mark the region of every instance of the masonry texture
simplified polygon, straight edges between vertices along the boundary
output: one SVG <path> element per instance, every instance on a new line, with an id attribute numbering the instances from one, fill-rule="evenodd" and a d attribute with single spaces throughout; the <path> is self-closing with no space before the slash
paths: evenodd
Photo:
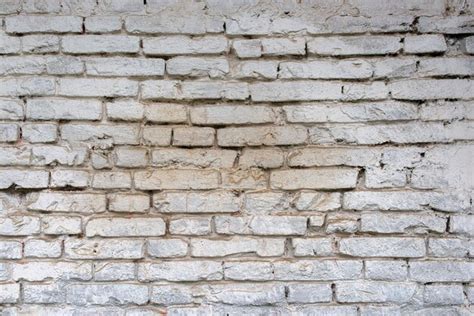
<path id="1" fill-rule="evenodd" d="M 0 13 L 0 315 L 119 315 L 123 316 L 154 315 L 472 315 L 474 299 L 474 193 L 474 0 L 201 0 L 1 0 Z"/>

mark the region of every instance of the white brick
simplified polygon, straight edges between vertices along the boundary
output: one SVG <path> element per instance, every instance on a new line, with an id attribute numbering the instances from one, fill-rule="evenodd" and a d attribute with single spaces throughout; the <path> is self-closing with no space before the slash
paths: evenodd
<path id="1" fill-rule="evenodd" d="M 236 78 L 243 79 L 247 78 L 264 79 L 277 79 L 278 65 L 279 65 L 277 61 L 263 60 L 265 61 L 243 61 L 238 63 L 231 68 L 231 76 Z"/>
<path id="2" fill-rule="evenodd" d="M 118 31 L 120 31 L 122 27 L 122 22 L 120 17 L 116 16 L 92 16 L 86 18 L 84 24 L 86 32 L 93 33 L 108 33 Z"/>
<path id="3" fill-rule="evenodd" d="M 146 55 L 182 55 L 205 54 L 220 54 L 228 51 L 228 40 L 223 36 L 190 37 L 182 35 L 175 36 L 162 36 L 154 38 L 143 38 L 143 50 Z"/>
<path id="4" fill-rule="evenodd" d="M 26 107 L 26 117 L 33 120 L 98 120 L 101 118 L 102 108 L 100 101 L 92 100 L 80 100 L 60 99 L 38 98 L 33 99 L 28 99 Z"/>
<path id="5" fill-rule="evenodd" d="M 457 76 L 455 75 L 464 76 L 469 76 L 474 74 L 474 60 L 471 58 L 429 58 L 427 59 L 421 59 L 419 62 L 418 69 L 417 73 L 421 76 Z"/>
<path id="6" fill-rule="evenodd" d="M 60 81 L 57 95 L 73 97 L 115 97 L 136 96 L 138 93 L 138 83 L 127 79 L 95 79 L 89 78 L 85 79 L 77 78 L 62 78 Z"/>
<path id="7" fill-rule="evenodd" d="M 362 262 L 354 260 L 300 260 L 296 262 L 274 262 L 274 276 L 275 280 L 289 280 L 293 281 L 300 280 L 304 281 L 309 280 L 319 281 L 352 279 L 360 277 L 362 272 Z"/>
<path id="8" fill-rule="evenodd" d="M 474 248 L 474 240 L 470 239 L 446 238 L 430 238 L 428 245 L 428 252 L 430 256 L 435 257 L 467 257 Z"/>
<path id="9" fill-rule="evenodd" d="M 156 59 L 144 58 L 142 59 L 136 58 L 114 57 L 116 58 L 98 58 L 86 59 L 85 63 L 86 67 L 86 74 L 93 76 L 125 76 L 129 77 L 136 76 L 163 76 L 165 68 L 165 61 L 162 59 Z"/>
<path id="10" fill-rule="evenodd" d="M 18 16 L 11 16 L 6 18 L 6 33 L 37 33 L 41 32 L 54 33 L 80 33 L 82 30 L 82 18 L 75 16 L 31 16 L 20 15 Z"/>
<path id="11" fill-rule="evenodd" d="M 425 303 L 432 304 L 440 305 L 463 304 L 464 300 L 464 294 L 462 285 L 443 285 L 435 284 L 433 285 L 426 285 L 423 295 Z"/>
<path id="12" fill-rule="evenodd" d="M 160 218 L 120 218 L 117 217 L 113 218 L 97 218 L 89 220 L 86 226 L 86 235 L 89 237 L 97 236 L 108 237 L 145 236 L 160 236 L 165 234 L 165 222 Z"/>
<path id="13" fill-rule="evenodd" d="M 231 168 L 233 165 L 237 155 L 237 152 L 229 150 L 207 149 L 187 149 L 171 148 L 169 149 L 161 148 L 152 151 L 152 162 L 153 166 L 162 167 L 168 167 L 173 166 L 180 167 L 223 168 Z"/>
<path id="14" fill-rule="evenodd" d="M 284 62 L 280 63 L 279 78 L 285 78 L 314 79 L 357 79 L 370 78 L 373 73 L 372 65 L 366 61 L 360 60 L 351 60 L 347 61 L 319 61 L 297 62 Z"/>
<path id="15" fill-rule="evenodd" d="M 426 100 L 454 98 L 459 99 L 468 99 L 474 97 L 474 84 L 471 80 L 463 79 L 441 79 L 437 80 L 429 79 L 422 79 L 418 80 L 415 79 L 411 80 L 407 80 L 388 83 L 388 87 L 394 99 L 411 100 Z"/>
<path id="16" fill-rule="evenodd" d="M 133 100 L 117 100 L 115 101 L 106 103 L 107 119 L 115 121 L 113 120 L 121 121 L 119 120 L 128 121 L 141 121 L 144 116 L 144 106 L 140 103 Z"/>
<path id="17" fill-rule="evenodd" d="M 215 131 L 213 128 L 205 127 L 200 128 L 200 127 L 179 127 L 173 129 L 173 146 L 194 147 L 204 146 L 202 147 L 211 146 L 214 144 L 215 135 Z"/>
<path id="18" fill-rule="evenodd" d="M 169 59 L 166 63 L 166 70 L 168 74 L 181 76 L 200 77 L 221 78 L 225 76 L 229 71 L 229 65 L 227 59 L 223 58 L 211 58 L 189 57 L 185 57 L 181 56 Z"/>
<path id="19" fill-rule="evenodd" d="M 140 190 L 155 190 L 168 189 L 172 190 L 187 189 L 195 189 L 200 190 L 213 189 L 218 187 L 219 175 L 217 171 L 211 170 L 157 170 L 153 171 L 139 171 L 135 173 L 135 187 Z"/>
<path id="20" fill-rule="evenodd" d="M 284 239 L 256 239 L 244 237 L 240 237 L 228 240 L 191 239 L 191 255 L 194 257 L 222 257 L 230 255 L 248 253 L 254 253 L 258 256 L 262 257 L 277 256 L 281 256 L 284 252 Z"/>
<path id="21" fill-rule="evenodd" d="M 131 188 L 132 180 L 130 173 L 125 172 L 111 171 L 104 171 L 93 174 L 92 187 L 96 189 L 127 189 Z"/>
<path id="22" fill-rule="evenodd" d="M 424 283 L 429 282 L 470 282 L 474 277 L 474 262 L 455 261 L 451 260 L 449 261 L 418 261 L 410 263 L 410 279 Z"/>
<path id="23" fill-rule="evenodd" d="M 472 33 L 474 29 L 472 25 L 472 21 L 470 16 L 465 16 L 461 15 L 461 16 L 434 17 L 420 17 L 417 28 L 419 32 L 424 33 L 433 33 L 456 34 L 467 34 Z"/>
<path id="24" fill-rule="evenodd" d="M 261 41 L 259 40 L 234 40 L 232 43 L 232 49 L 235 54 L 240 58 L 256 58 L 261 57 L 262 53 L 262 48 Z"/>
<path id="25" fill-rule="evenodd" d="M 288 38 L 265 38 L 261 40 L 262 50 L 262 55 L 274 56 L 287 55 L 306 55 L 306 42 L 304 38 L 292 38 L 294 39 Z"/>
<path id="26" fill-rule="evenodd" d="M 394 36 L 376 36 L 371 36 L 334 37 L 327 37 L 315 38 L 308 41 L 307 45 L 308 53 L 312 54 L 332 56 L 368 55 L 384 55 L 397 53 L 402 47 L 401 38 Z"/>
<path id="27" fill-rule="evenodd" d="M 116 166 L 130 168 L 143 167 L 147 166 L 148 157 L 146 148 L 136 147 L 117 147 L 115 150 Z"/>
<path id="28" fill-rule="evenodd" d="M 100 125 L 78 124 L 65 124 L 60 127 L 61 134 L 63 139 L 73 142 L 101 142 L 121 145 L 122 144 L 138 144 L 139 140 L 139 127 L 135 125 L 118 124 L 116 125 Z"/>
<path id="29" fill-rule="evenodd" d="M 20 297 L 20 284 L 14 283 L 8 283 L 4 284 L 0 284 L 0 303 L 5 304 L 10 304 L 16 303 L 19 301 Z"/>
<path id="30" fill-rule="evenodd" d="M 153 205 L 159 212 L 166 213 L 192 213 L 237 212 L 240 206 L 239 198 L 231 192 L 223 191 L 215 191 L 213 192 L 207 192 L 203 193 L 191 192 L 180 193 L 178 192 L 160 193 L 153 195 Z"/>
<path id="31" fill-rule="evenodd" d="M 381 153 L 379 150 L 371 148 L 360 148 L 341 147 L 337 148 L 309 148 L 297 149 L 289 153 L 289 157 L 288 166 L 304 167 L 325 166 L 363 166 L 378 165 L 381 158 Z"/>
<path id="32" fill-rule="evenodd" d="M 18 125 L 14 124 L 0 124 L 0 142 L 16 142 L 20 137 L 20 130 Z"/>
<path id="33" fill-rule="evenodd" d="M 53 79 L 44 77 L 38 77 L 34 78 L 6 78 L 0 79 L 0 96 L 11 96 L 9 97 L 18 96 L 44 96 L 53 95 L 55 92 L 55 87 L 56 85 Z"/>
<path id="34" fill-rule="evenodd" d="M 413 58 L 400 58 L 394 59 L 383 58 L 374 62 L 373 63 L 374 71 L 373 78 L 405 78 L 413 76 L 416 72 L 417 64 L 417 60 Z"/>
<path id="35" fill-rule="evenodd" d="M 239 158 L 239 165 L 244 168 L 248 168 L 255 167 L 267 169 L 268 168 L 277 168 L 282 166 L 284 161 L 284 154 L 281 150 L 277 149 L 245 149 Z"/>
<path id="36" fill-rule="evenodd" d="M 16 146 L 18 147 L 0 147 L 0 166 L 19 165 L 30 165 L 31 150 L 29 147 L 23 146 L 22 147 Z"/>
<path id="37" fill-rule="evenodd" d="M 84 188 L 89 185 L 89 174 L 87 171 L 77 170 L 53 170 L 50 175 L 51 177 L 50 186 L 58 188 L 59 187 L 63 187 Z"/>
<path id="38" fill-rule="evenodd" d="M 44 170 L 22 170 L 8 169 L 0 170 L 0 189 L 7 189 L 11 187 L 22 188 L 28 188 L 32 189 L 47 188 L 49 181 L 49 173 Z"/>
<path id="39" fill-rule="evenodd" d="M 65 303 L 65 294 L 63 290 L 63 286 L 56 283 L 51 283 L 49 284 L 26 284 L 23 288 L 23 293 L 24 301 L 30 304 L 44 304 Z"/>
<path id="40" fill-rule="evenodd" d="M 73 284 L 67 287 L 67 302 L 76 305 L 86 305 L 90 304 L 109 305 L 113 302 L 120 305 L 133 304 L 144 305 L 148 300 L 148 288 L 146 285 L 130 284 Z"/>
<path id="41" fill-rule="evenodd" d="M 145 116 L 147 121 L 157 123 L 183 123 L 187 121 L 187 110 L 186 106 L 181 104 L 163 103 L 154 103 L 145 105 Z"/>
<path id="42" fill-rule="evenodd" d="M 469 236 L 474 236 L 474 216 L 472 215 L 453 215 L 455 216 L 451 216 L 450 227 L 449 232 L 451 233 L 468 235 Z"/>
<path id="43" fill-rule="evenodd" d="M 341 207 L 341 193 L 312 192 L 307 192 L 303 191 L 298 193 L 293 201 L 293 203 L 297 210 L 302 211 L 317 211 L 321 212 L 332 211 L 337 209 Z"/>
<path id="44" fill-rule="evenodd" d="M 172 132 L 172 128 L 168 127 L 154 126 L 145 126 L 142 133 L 143 141 L 145 145 L 158 146 L 169 146 L 171 143 Z"/>
<path id="45" fill-rule="evenodd" d="M 474 54 L 474 36 L 468 36 L 470 37 L 466 37 L 463 42 L 463 47 L 462 45 L 463 50 L 469 54 Z"/>
<path id="46" fill-rule="evenodd" d="M 136 239 L 103 239 L 99 240 L 89 239 L 67 239 L 64 244 L 65 250 L 65 257 L 72 259 L 138 259 L 143 258 L 144 252 L 144 241 Z"/>
<path id="47" fill-rule="evenodd" d="M 441 53 L 446 51 L 447 47 L 446 42 L 443 35 L 420 35 L 418 36 L 408 36 L 404 38 L 404 52 L 413 54 L 434 53 Z"/>
<path id="48" fill-rule="evenodd" d="M 226 170 L 221 172 L 221 187 L 228 189 L 250 190 L 253 189 L 266 189 L 268 181 L 268 176 L 261 170 L 254 168 L 250 169 L 242 170 L 238 169 Z"/>
<path id="49" fill-rule="evenodd" d="M 26 12 L 27 13 L 57 13 L 59 12 L 61 7 L 60 5 L 60 1 L 58 0 L 46 0 L 38 2 L 39 1 L 31 0 L 25 0 L 23 4 L 22 11 Z"/>
<path id="50" fill-rule="evenodd" d="M 148 240 L 147 250 L 149 255 L 153 257 L 162 258 L 168 258 L 183 257 L 187 255 L 188 249 L 188 244 L 184 241 L 180 239 L 161 239 L 159 240 Z"/>
<path id="51" fill-rule="evenodd" d="M 185 217 L 178 219 L 173 219 L 170 221 L 169 228 L 170 233 L 174 235 L 208 235 L 211 231 L 211 218 L 191 217 Z"/>
<path id="52" fill-rule="evenodd" d="M 424 240 L 420 238 L 406 238 L 384 237 L 358 237 L 356 238 L 351 238 L 341 239 L 339 242 L 339 251 L 343 254 L 358 257 L 401 257 L 412 258 L 423 257 L 426 253 Z"/>
<path id="53" fill-rule="evenodd" d="M 245 100 L 249 95 L 247 83 L 226 81 L 227 82 L 217 81 L 173 81 L 157 80 L 155 81 L 144 81 L 141 86 L 143 99 L 166 99 L 170 100 L 205 99 L 217 99 L 240 100 Z"/>
<path id="54" fill-rule="evenodd" d="M 22 245 L 20 242 L 14 241 L 5 240 L 0 242 L 0 258 L 3 259 L 21 259 L 23 255 L 22 254 Z"/>
<path id="55" fill-rule="evenodd" d="M 267 126 L 263 127 L 237 127 L 235 128 L 231 127 L 219 129 L 217 133 L 218 146 L 233 147 L 256 146 L 267 145 L 265 146 L 286 145 L 290 145 L 305 144 L 307 137 L 307 129 L 301 126 Z"/>
<path id="56" fill-rule="evenodd" d="M 320 170 L 314 169 L 297 169 L 274 171 L 271 174 L 270 183 L 272 188 L 289 190 L 304 189 L 331 189 L 354 188 L 356 184 L 358 171 L 357 169 L 336 169 L 321 169 Z"/>
<path id="57" fill-rule="evenodd" d="M 5 35 L 4 33 L 0 33 L 0 54 L 10 54 L 17 53 L 20 51 L 21 47 L 21 42 L 20 38 L 12 36 Z"/>
<path id="58" fill-rule="evenodd" d="M 5 120 L 21 120 L 24 116 L 23 105 L 21 101 L 12 99 L 0 99 L 0 119 Z"/>
<path id="59" fill-rule="evenodd" d="M 250 124 L 271 123 L 275 121 L 275 114 L 271 108 L 263 106 L 257 106 L 239 105 L 235 106 L 231 105 L 219 105 L 217 106 L 198 106 L 190 108 L 191 123 L 199 125 L 214 125 L 245 124 Z"/>
<path id="60" fill-rule="evenodd" d="M 141 281 L 156 281 L 160 280 L 179 281 L 221 280 L 223 277 L 222 266 L 220 262 L 208 261 L 202 261 L 195 260 L 191 261 L 180 261 L 152 263 L 141 263 L 138 267 L 138 279 Z"/>
<path id="61" fill-rule="evenodd" d="M 250 262 L 225 262 L 223 267 L 224 271 L 225 280 L 257 281 L 270 280 L 274 279 L 273 278 L 273 268 L 272 263 L 268 262 L 263 262 L 254 261 Z"/>
<path id="62" fill-rule="evenodd" d="M 375 82 L 367 84 L 351 83 L 344 84 L 337 82 L 309 81 L 292 81 L 290 82 L 278 82 L 254 83 L 249 86 L 252 100 L 260 102 L 267 101 L 279 102 L 288 101 L 301 101 L 324 100 L 348 100 L 383 99 L 387 97 L 388 91 L 384 83 L 380 82 Z"/>
<path id="63" fill-rule="evenodd" d="M 31 149 L 32 155 L 31 163 L 38 166 L 53 165 L 57 164 L 62 165 L 74 166 L 83 164 L 85 160 L 87 152 L 87 148 L 80 146 L 67 146 L 45 145 L 40 146 L 36 146 Z"/>
<path id="64" fill-rule="evenodd" d="M 54 142 L 57 140 L 58 134 L 57 136 L 58 126 L 55 124 L 38 124 L 35 123 L 31 124 L 26 124 L 22 126 L 22 138 L 28 142 L 33 143 L 47 143 Z"/>
<path id="65" fill-rule="evenodd" d="M 82 222 L 81 217 L 75 216 L 43 216 L 41 220 L 42 220 L 42 225 L 43 233 L 49 235 L 71 235 L 80 234 L 82 230 L 81 226 Z"/>
<path id="66" fill-rule="evenodd" d="M 329 238 L 316 238 L 308 239 L 292 238 L 292 245 L 294 248 L 294 255 L 298 257 L 299 256 L 329 256 L 333 253 L 332 244 L 332 240 Z"/>
<path id="67" fill-rule="evenodd" d="M 62 49 L 64 53 L 79 54 L 115 53 L 139 53 L 139 38 L 137 37 L 120 35 L 81 35 L 79 36 L 65 36 L 62 40 Z"/>
<path id="68" fill-rule="evenodd" d="M 69 192 L 65 193 L 55 192 L 40 192 L 36 193 L 29 193 L 27 197 L 27 209 L 33 211 L 64 212 L 92 213 L 96 213 L 104 212 L 106 208 L 106 202 L 105 195 L 101 194 L 85 193 L 79 193 Z"/>
<path id="69" fill-rule="evenodd" d="M 432 214 L 395 214 L 370 212 L 361 214 L 361 231 L 383 233 L 408 233 L 412 232 L 421 234 L 430 232 L 443 233 L 446 229 L 447 219 L 443 217 Z"/>
<path id="70" fill-rule="evenodd" d="M 51 241 L 39 239 L 30 239 L 25 242 L 24 253 L 25 257 L 46 258 L 57 258 L 61 256 L 62 250 L 62 244 L 60 240 L 53 240 Z"/>
<path id="71" fill-rule="evenodd" d="M 265 235 L 305 235 L 307 223 L 307 218 L 302 216 L 264 216 L 242 217 L 220 216 L 215 218 L 216 231 L 221 234 L 242 234 Z"/>
<path id="72" fill-rule="evenodd" d="M 147 195 L 137 194 L 120 193 L 116 193 L 108 196 L 108 207 L 110 211 L 116 212 L 120 212 L 135 213 L 135 212 L 142 213 L 147 211 L 150 207 L 150 199 Z"/>
<path id="73" fill-rule="evenodd" d="M 288 297 L 287 299 L 289 303 L 311 303 L 330 302 L 332 299 L 332 290 L 330 284 L 295 284 L 288 286 Z"/>
<path id="74" fill-rule="evenodd" d="M 18 280 L 35 281 L 43 281 L 48 279 L 77 280 L 90 280 L 92 277 L 92 268 L 91 263 L 83 262 L 46 261 L 39 262 L 15 263 L 12 267 L 12 279 L 18 281 Z"/>
<path id="75" fill-rule="evenodd" d="M 395 261 L 390 261 L 368 260 L 365 262 L 366 270 L 366 278 L 374 280 L 397 281 L 403 281 L 407 278 L 408 268 L 408 264 L 404 261 L 399 260 Z"/>
<path id="76" fill-rule="evenodd" d="M 207 31 L 212 32 L 223 30 L 223 23 L 216 29 L 211 26 L 213 21 L 211 17 L 207 16 L 188 16 L 165 14 L 158 14 L 153 16 L 130 16 L 125 19 L 125 27 L 128 32 L 133 33 L 162 34 L 172 33 L 179 34 L 187 34 L 198 35 L 205 34 Z"/>
<path id="77" fill-rule="evenodd" d="M 336 282 L 336 298 L 338 302 L 349 303 L 353 303 L 357 302 L 362 303 L 370 302 L 379 303 L 408 303 L 415 294 L 417 287 L 415 283 L 410 283 L 406 282 L 402 283 L 381 282 L 371 281 L 348 281 L 344 282 Z"/>
<path id="78" fill-rule="evenodd" d="M 118 281 L 131 280 L 135 279 L 135 263 L 110 262 L 94 262 L 94 279 L 97 281 Z"/>

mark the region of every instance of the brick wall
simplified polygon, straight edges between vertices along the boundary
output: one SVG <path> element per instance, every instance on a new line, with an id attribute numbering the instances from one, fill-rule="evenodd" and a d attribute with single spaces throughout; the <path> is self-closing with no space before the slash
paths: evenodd
<path id="1" fill-rule="evenodd" d="M 474 303 L 474 219 L 472 203 L 474 184 L 474 57 L 474 2 L 470 0 L 284 0 L 204 0 L 2 0 L 0 10 L 0 315 L 320 315 L 467 315 L 474 312 L 470 304 Z"/>

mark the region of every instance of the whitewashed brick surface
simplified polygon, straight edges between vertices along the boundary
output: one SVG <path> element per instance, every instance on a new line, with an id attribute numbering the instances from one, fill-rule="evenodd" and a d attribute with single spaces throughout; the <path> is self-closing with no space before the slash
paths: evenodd
<path id="1" fill-rule="evenodd" d="M 313 0 L 309 1 L 207 0 L 4 0 L 0 2 L 0 315 L 122 315 L 327 315 L 331 316 L 420 315 L 474 315 L 474 0 Z"/>

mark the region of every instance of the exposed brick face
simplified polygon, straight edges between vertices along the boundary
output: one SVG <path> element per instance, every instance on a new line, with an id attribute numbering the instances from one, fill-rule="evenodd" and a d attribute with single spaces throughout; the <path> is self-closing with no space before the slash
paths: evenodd
<path id="1" fill-rule="evenodd" d="M 205 0 L 0 0 L 0 315 L 399 315 L 472 315 L 474 298 L 474 79 L 474 0 L 313 0 L 309 1 Z"/>

